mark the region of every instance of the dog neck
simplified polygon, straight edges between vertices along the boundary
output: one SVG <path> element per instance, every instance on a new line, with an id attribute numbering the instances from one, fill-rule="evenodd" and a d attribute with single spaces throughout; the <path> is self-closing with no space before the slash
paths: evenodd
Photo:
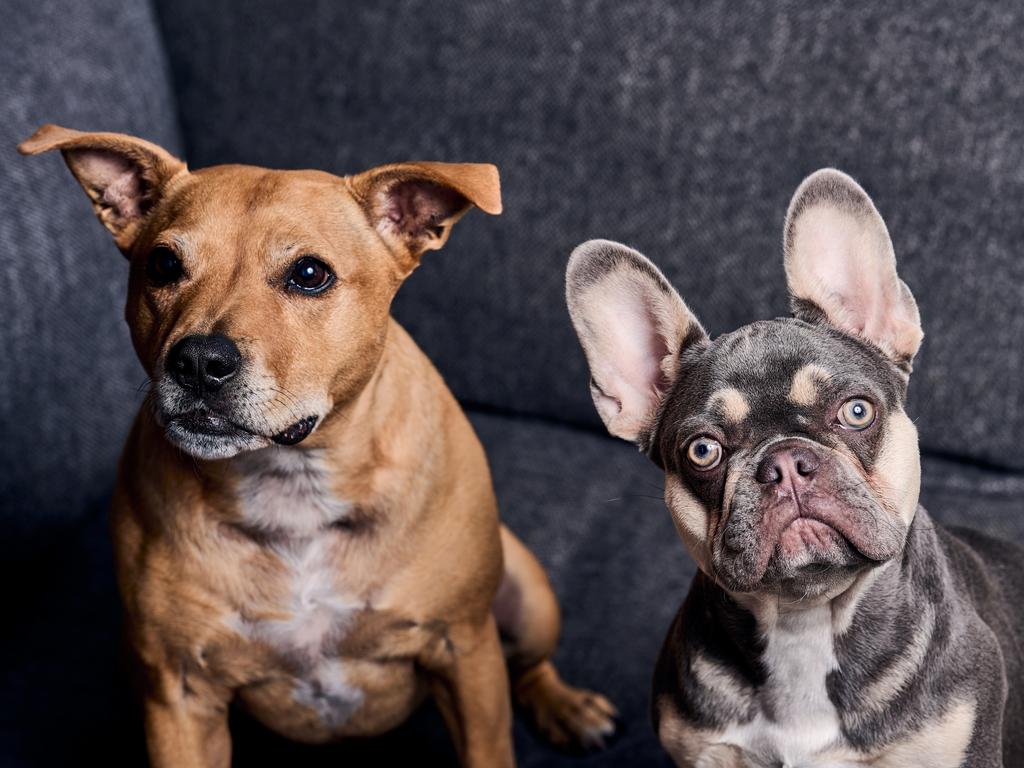
<path id="1" fill-rule="evenodd" d="M 731 594 L 702 571 L 696 576 L 694 590 L 700 603 L 714 607 L 713 621 L 732 645 L 734 654 L 752 660 L 764 653 L 764 640 L 778 630 L 787 631 L 794 626 L 803 626 L 813 619 L 828 629 L 829 645 L 840 648 L 870 630 L 875 622 L 898 622 L 899 617 L 919 616 L 926 581 L 948 578 L 948 566 L 930 517 L 924 509 L 919 508 L 912 524 L 901 557 L 861 572 L 840 590 L 807 601 L 785 598 L 773 593 L 753 594 Z M 735 633 L 730 628 L 747 627 L 746 631 Z"/>

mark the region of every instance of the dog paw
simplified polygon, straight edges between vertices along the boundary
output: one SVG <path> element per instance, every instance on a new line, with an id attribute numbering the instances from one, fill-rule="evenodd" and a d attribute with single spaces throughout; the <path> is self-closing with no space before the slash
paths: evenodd
<path id="1" fill-rule="evenodd" d="M 526 672 L 515 681 L 515 695 L 517 704 L 529 717 L 536 729 L 556 747 L 568 750 L 592 750 L 605 748 L 618 731 L 617 711 L 613 704 L 601 694 L 567 685 L 560 677 L 552 664 L 546 661 Z"/>

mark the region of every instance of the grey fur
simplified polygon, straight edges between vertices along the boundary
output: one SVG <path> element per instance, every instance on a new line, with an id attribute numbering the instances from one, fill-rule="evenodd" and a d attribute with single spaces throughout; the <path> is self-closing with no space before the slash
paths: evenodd
<path id="1" fill-rule="evenodd" d="M 690 765 L 698 754 L 734 757 L 741 748 L 744 764 L 759 766 L 861 764 L 905 766 L 952 759 L 969 768 L 1024 765 L 1024 699 L 1019 684 L 1024 665 L 1024 549 L 971 532 L 942 529 L 917 502 L 916 434 L 904 411 L 917 314 L 908 288 L 898 279 L 885 226 L 867 195 L 850 178 L 831 170 L 811 176 L 797 192 L 787 218 L 786 245 L 788 251 L 793 223 L 810 206 L 826 204 L 855 217 L 875 217 L 882 249 L 873 264 L 896 290 L 887 293 L 910 341 L 908 354 L 891 354 L 883 343 L 836 323 L 827 310 L 794 294 L 794 317 L 756 322 L 712 340 L 702 333 L 678 337 L 670 383 L 640 446 L 705 515 L 707 531 L 680 530 L 702 567 L 666 639 L 654 678 L 653 719 L 665 745 L 681 765 Z M 819 646 L 794 652 L 825 670 L 816 682 L 826 709 L 835 711 L 834 730 L 823 712 L 819 745 L 784 714 L 815 692 L 788 689 L 779 669 L 780 628 L 793 616 L 815 615 L 823 609 L 830 619 L 825 632 L 828 658 L 817 657 Z M 779 497 L 757 475 L 763 459 L 775 450 L 808 450 L 821 462 L 801 492 Z M 635 269 L 666 295 L 675 294 L 648 260 L 605 241 L 590 264 L 578 250 L 569 274 L 597 279 L 615 269 Z M 783 548 L 782 533 L 800 516 L 827 524 L 833 535 L 820 550 L 808 545 L 809 561 L 793 560 Z M 837 424 L 837 409 L 855 397 L 872 404 L 874 419 L 860 431 Z M 720 442 L 724 458 L 711 469 L 693 466 L 687 447 L 700 436 Z"/>

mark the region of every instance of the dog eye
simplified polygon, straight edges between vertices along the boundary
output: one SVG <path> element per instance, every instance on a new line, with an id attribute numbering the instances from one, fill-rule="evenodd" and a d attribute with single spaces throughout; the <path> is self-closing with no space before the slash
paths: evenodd
<path id="1" fill-rule="evenodd" d="M 182 263 L 175 253 L 169 248 L 162 246 L 158 246 L 151 251 L 147 259 L 146 272 L 149 279 L 154 285 L 161 286 L 168 285 L 177 281 L 184 275 L 184 269 Z"/>
<path id="2" fill-rule="evenodd" d="M 293 264 L 287 279 L 288 286 L 304 293 L 313 294 L 320 293 L 332 284 L 334 280 L 334 275 L 323 261 L 311 256 L 303 256 Z"/>
<path id="3" fill-rule="evenodd" d="M 867 428 L 875 419 L 875 408 L 870 402 L 862 398 L 852 398 L 844 403 L 839 410 L 838 419 L 841 425 L 845 428 L 858 431 Z"/>
<path id="4" fill-rule="evenodd" d="M 700 437 L 691 441 L 687 449 L 687 457 L 692 465 L 701 470 L 708 470 L 718 465 L 722 455 L 722 445 L 717 441 L 708 437 Z"/>

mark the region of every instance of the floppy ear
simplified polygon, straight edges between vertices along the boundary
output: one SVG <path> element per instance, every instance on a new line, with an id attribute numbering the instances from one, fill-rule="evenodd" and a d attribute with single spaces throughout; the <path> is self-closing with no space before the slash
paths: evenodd
<path id="1" fill-rule="evenodd" d="M 423 252 L 442 248 L 448 238 L 453 224 L 473 205 L 490 214 L 499 214 L 502 209 L 498 169 L 492 164 L 462 164 L 431 162 L 407 162 L 382 166 L 348 178 L 350 190 L 363 207 L 372 224 L 389 241 L 395 244 L 403 255 L 403 267 L 410 271 L 416 267 Z"/>
<path id="2" fill-rule="evenodd" d="M 61 151 L 68 166 L 89 197 L 100 221 L 111 232 L 119 249 L 126 255 L 139 231 L 139 225 L 160 198 L 163 188 L 172 177 L 187 170 L 186 165 L 157 145 L 128 135 L 113 133 L 87 133 L 48 124 L 38 129 L 34 135 L 20 144 L 17 149 L 24 155 L 34 155 L 56 149 Z"/>
<path id="3" fill-rule="evenodd" d="M 794 315 L 809 322 L 826 321 L 846 332 L 870 342 L 908 373 L 923 336 L 917 305 L 907 285 L 898 277 L 892 243 L 885 224 L 866 192 L 848 175 L 833 169 L 822 169 L 805 179 L 797 190 L 788 209 L 784 233 L 785 267 Z"/>
<path id="4" fill-rule="evenodd" d="M 571 318 L 591 370 L 591 392 L 598 412 L 611 434 L 639 444 L 645 450 L 649 450 L 650 433 L 662 401 L 677 377 L 679 356 L 684 349 L 707 339 L 706 332 L 656 266 L 638 252 L 618 243 L 604 240 L 592 240 L 579 245 L 571 254 L 566 273 L 566 297 Z"/>

